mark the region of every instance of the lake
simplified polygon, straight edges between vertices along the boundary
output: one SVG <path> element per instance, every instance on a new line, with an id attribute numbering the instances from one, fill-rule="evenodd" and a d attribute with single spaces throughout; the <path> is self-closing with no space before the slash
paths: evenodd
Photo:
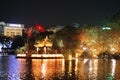
<path id="1" fill-rule="evenodd" d="M 105 59 L 74 59 L 70 60 L 60 59 L 26 59 L 16 58 L 15 55 L 11 55 L 7 56 L 0 56 L 0 80 L 111 80 L 113 77 L 113 80 L 120 80 L 120 60 L 116 60 L 112 59 L 111 60 Z"/>

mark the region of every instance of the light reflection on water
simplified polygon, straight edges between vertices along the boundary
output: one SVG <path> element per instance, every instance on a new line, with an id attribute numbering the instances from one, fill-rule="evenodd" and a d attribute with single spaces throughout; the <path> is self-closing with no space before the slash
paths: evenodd
<path id="1" fill-rule="evenodd" d="M 115 59 L 110 60 L 94 59 L 75 59 L 71 60 L 57 59 L 16 59 L 15 56 L 2 57 L 1 55 L 0 60 L 0 80 L 104 80 L 109 78 L 107 77 L 112 77 L 113 79 L 114 80 L 120 79 L 120 71 L 119 73 L 120 68 L 119 63 L 120 65 L 120 60 L 113 60 Z"/>

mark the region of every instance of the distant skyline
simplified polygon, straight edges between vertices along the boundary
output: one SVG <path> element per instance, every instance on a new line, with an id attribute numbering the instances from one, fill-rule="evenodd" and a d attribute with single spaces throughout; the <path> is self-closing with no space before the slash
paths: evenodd
<path id="1" fill-rule="evenodd" d="M 5 1 L 0 2 L 0 10 L 1 8 L 0 15 L 0 21 L 3 21 L 9 23 L 19 23 L 23 24 L 27 27 L 34 25 L 37 23 L 39 23 L 45 26 L 46 27 L 54 25 L 64 25 L 71 24 L 76 22 L 80 24 L 103 24 L 104 20 L 105 17 L 109 17 L 113 15 L 119 11 L 120 9 L 120 1 L 118 0 L 89 0 L 67 1 L 57 0 L 51 1 L 53 0 L 48 1 L 44 0 L 8 0 L 9 1 L 3 0 Z"/>

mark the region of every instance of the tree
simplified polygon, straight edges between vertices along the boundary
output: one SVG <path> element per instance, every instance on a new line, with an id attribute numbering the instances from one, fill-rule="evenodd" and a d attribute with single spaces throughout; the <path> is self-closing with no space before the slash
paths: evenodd
<path id="1" fill-rule="evenodd" d="M 16 36 L 13 41 L 11 48 L 14 49 L 16 49 L 24 46 L 25 43 L 23 38 L 20 36 Z"/>
<path id="2" fill-rule="evenodd" d="M 116 14 L 112 16 L 111 21 L 112 22 L 118 23 L 120 26 L 120 9 Z"/>
<path id="3" fill-rule="evenodd" d="M 78 40 L 77 41 L 76 34 L 77 36 L 76 32 L 77 28 L 74 27 L 69 25 L 66 25 L 62 30 L 58 31 L 55 35 L 56 35 L 55 38 L 54 43 L 56 40 L 57 46 L 61 47 L 59 46 L 61 46 L 66 50 L 70 50 L 71 51 L 73 56 L 74 56 L 74 49 L 76 48 Z M 54 44 L 53 45 L 54 47 Z"/>
<path id="4" fill-rule="evenodd" d="M 117 13 L 113 15 L 109 22 L 106 23 L 106 26 L 110 27 L 112 29 L 108 31 L 107 34 L 107 39 L 109 39 L 109 44 L 111 48 L 112 48 L 112 47 L 116 49 L 116 51 L 118 51 L 120 46 L 120 11 L 117 12 Z"/>

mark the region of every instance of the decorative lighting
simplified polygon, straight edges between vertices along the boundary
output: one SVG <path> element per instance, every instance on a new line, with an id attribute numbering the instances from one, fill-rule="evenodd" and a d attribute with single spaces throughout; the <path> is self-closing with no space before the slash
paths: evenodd
<path id="1" fill-rule="evenodd" d="M 111 50 L 111 51 L 115 51 L 115 50 L 114 46 Z"/>
<path id="2" fill-rule="evenodd" d="M 43 57 L 45 58 L 52 57 L 50 58 L 54 57 L 52 58 L 57 57 L 61 57 L 61 58 L 65 57 L 61 54 L 33 54 L 32 53 L 31 58 L 37 57 L 35 58 L 40 58 Z M 26 57 L 26 54 L 17 54 L 17 57 Z"/>
<path id="3" fill-rule="evenodd" d="M 14 27 L 21 27 L 21 25 L 19 24 L 9 24 L 9 26 Z"/>
<path id="4" fill-rule="evenodd" d="M 83 50 L 87 50 L 87 48 L 85 47 L 83 47 Z"/>
<path id="5" fill-rule="evenodd" d="M 111 30 L 111 28 L 109 27 L 102 27 L 103 30 Z"/>

